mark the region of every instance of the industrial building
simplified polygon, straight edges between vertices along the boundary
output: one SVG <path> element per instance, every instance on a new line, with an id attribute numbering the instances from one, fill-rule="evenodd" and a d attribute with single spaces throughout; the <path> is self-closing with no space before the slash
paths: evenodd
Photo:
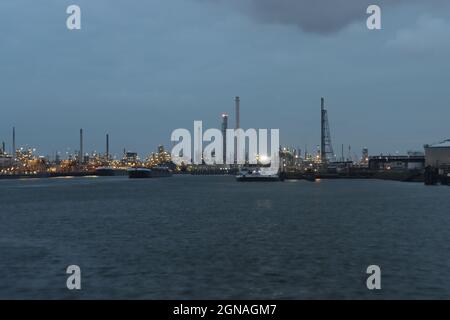
<path id="1" fill-rule="evenodd" d="M 11 167 L 13 164 L 13 160 L 12 156 L 5 154 L 0 154 L 0 169 L 7 168 Z"/>
<path id="2" fill-rule="evenodd" d="M 424 145 L 425 150 L 426 166 L 430 166 L 436 168 L 450 167 L 450 139 L 439 143 L 430 145 Z"/>
<path id="3" fill-rule="evenodd" d="M 404 156 L 400 155 L 391 156 L 393 155 L 387 155 L 373 156 L 369 157 L 369 169 L 377 171 L 378 170 L 384 171 L 385 170 L 420 170 L 424 168 L 425 161 L 425 157 L 422 155 L 418 155 L 413 154 Z"/>

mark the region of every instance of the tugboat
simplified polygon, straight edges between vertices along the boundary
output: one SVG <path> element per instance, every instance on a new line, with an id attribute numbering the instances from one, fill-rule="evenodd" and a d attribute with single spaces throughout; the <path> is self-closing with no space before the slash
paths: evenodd
<path id="1" fill-rule="evenodd" d="M 236 177 L 236 180 L 240 182 L 267 182 L 284 181 L 284 174 L 274 170 L 270 168 L 262 168 L 256 167 L 258 168 L 245 168 L 240 171 Z"/>
<path id="2" fill-rule="evenodd" d="M 132 168 L 128 169 L 128 172 L 129 178 L 134 179 L 149 178 L 170 177 L 172 176 L 172 172 L 166 167 L 155 167 L 151 169 L 147 168 Z"/>
<path id="3" fill-rule="evenodd" d="M 172 172 L 168 167 L 160 166 L 156 166 L 151 169 L 151 178 L 167 177 L 171 177 L 172 176 Z"/>

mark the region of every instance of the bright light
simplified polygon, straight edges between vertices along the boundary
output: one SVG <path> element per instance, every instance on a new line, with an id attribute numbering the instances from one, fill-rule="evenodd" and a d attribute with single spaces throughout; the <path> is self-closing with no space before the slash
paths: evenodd
<path id="1" fill-rule="evenodd" d="M 262 155 L 258 157 L 260 158 L 259 159 L 261 163 L 265 164 L 269 162 L 270 162 L 270 158 L 266 155 Z"/>

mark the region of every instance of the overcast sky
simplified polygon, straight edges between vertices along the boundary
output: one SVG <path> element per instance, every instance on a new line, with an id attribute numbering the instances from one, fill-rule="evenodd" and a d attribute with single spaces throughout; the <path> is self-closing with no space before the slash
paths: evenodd
<path id="1" fill-rule="evenodd" d="M 137 151 L 143 155 L 155 150 L 158 144 L 169 146 L 170 133 L 177 128 L 192 128 L 194 120 L 204 120 L 204 127 L 220 127 L 220 115 L 224 112 L 230 113 L 230 124 L 234 125 L 233 96 L 241 96 L 241 125 L 245 128 L 279 128 L 282 144 L 313 150 L 320 142 L 320 96 L 326 97 L 334 148 L 338 154 L 341 144 L 350 145 L 359 156 L 361 148 L 368 147 L 371 154 L 423 149 L 423 144 L 450 138 L 450 13 L 448 1 L 383 0 L 372 2 L 382 7 L 382 31 L 369 31 L 366 26 L 368 0 L 136 0 L 1 0 L 0 8 L 0 139 L 11 145 L 11 126 L 17 126 L 17 145 L 35 147 L 44 155 L 78 148 L 78 129 L 84 127 L 86 151 L 104 151 L 104 134 L 110 133 L 112 153 L 119 154 L 123 148 Z M 66 27 L 66 7 L 77 3 L 82 9 L 82 31 L 69 31 Z"/>

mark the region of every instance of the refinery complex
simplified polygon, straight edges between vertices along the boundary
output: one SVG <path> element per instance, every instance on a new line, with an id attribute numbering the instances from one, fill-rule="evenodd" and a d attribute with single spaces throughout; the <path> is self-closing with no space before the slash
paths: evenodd
<path id="1" fill-rule="evenodd" d="M 371 178 L 404 181 L 422 182 L 428 185 L 440 184 L 448 185 L 450 180 L 450 140 L 446 140 L 433 144 L 425 145 L 423 151 L 408 152 L 404 155 L 370 155 L 368 148 L 363 148 L 359 157 L 352 156 L 351 146 L 341 145 L 339 154 L 335 152 L 332 142 L 332 137 L 324 98 L 320 99 L 320 125 L 321 139 L 320 144 L 314 152 L 286 146 L 280 147 L 280 171 L 286 179 L 305 179 L 309 180 L 342 178 L 367 179 Z M 174 173 L 183 174 L 206 175 L 235 175 L 241 169 L 243 165 L 231 164 L 218 164 L 214 165 L 200 164 L 185 164 L 177 165 L 172 162 L 170 151 L 166 150 L 163 145 L 158 146 L 155 151 L 143 157 L 134 152 L 125 149 L 120 157 L 110 155 L 110 134 L 105 134 L 105 145 L 103 153 L 86 153 L 83 146 L 85 140 L 83 129 L 79 130 L 79 147 L 77 151 L 63 155 L 56 153 L 53 157 L 37 155 L 34 148 L 24 148 L 16 146 L 16 128 L 12 127 L 12 133 L 11 152 L 7 152 L 6 143 L 2 143 L 0 150 L 0 179 L 57 177 L 64 176 L 117 175 L 125 175 L 128 169 L 165 167 Z M 225 163 L 226 147 L 226 132 L 230 126 L 229 115 L 224 112 L 221 116 L 221 130 L 223 134 L 223 159 L 220 163 Z M 235 96 L 234 103 L 235 114 L 234 129 L 240 129 L 240 98 Z"/>

